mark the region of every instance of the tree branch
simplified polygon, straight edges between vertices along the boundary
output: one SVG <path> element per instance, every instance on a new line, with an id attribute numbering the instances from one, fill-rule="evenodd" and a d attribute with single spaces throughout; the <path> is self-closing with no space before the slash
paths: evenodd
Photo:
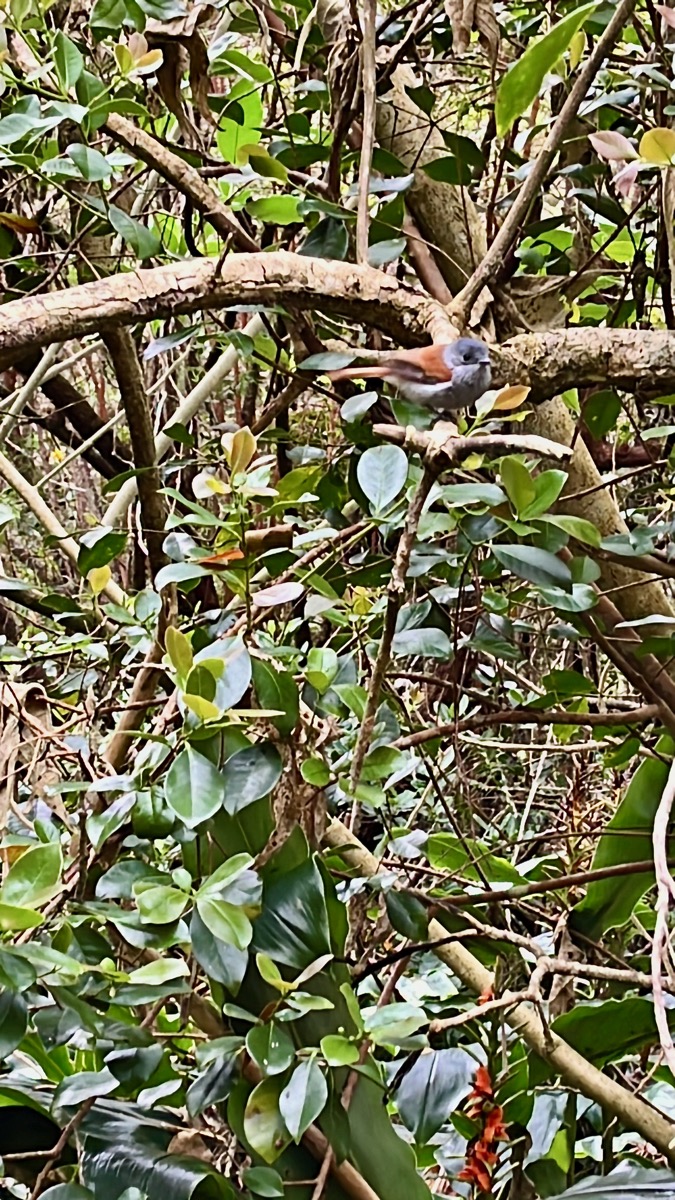
<path id="1" fill-rule="evenodd" d="M 167 561 L 162 547 L 167 516 L 166 502 L 161 492 L 161 479 L 156 457 L 152 417 L 135 343 L 128 328 L 108 330 L 103 337 L 113 364 L 128 425 L 140 502 L 141 518 L 152 579 Z"/>

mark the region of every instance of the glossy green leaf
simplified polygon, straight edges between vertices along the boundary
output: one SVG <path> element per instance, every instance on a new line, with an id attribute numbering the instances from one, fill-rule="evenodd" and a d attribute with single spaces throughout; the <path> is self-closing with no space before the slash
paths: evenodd
<path id="1" fill-rule="evenodd" d="M 459 1106 L 471 1090 L 476 1069 L 475 1059 L 459 1046 L 449 1049 L 433 1050 L 423 1053 L 418 1057 L 409 1071 L 405 1073 L 396 1092 L 396 1102 L 401 1119 L 420 1145 L 427 1143 Z"/>
<path id="2" fill-rule="evenodd" d="M 39 906 L 45 903 L 59 891 L 62 866 L 62 860 L 60 846 L 54 842 L 31 847 L 20 856 L 10 869 L 0 889 L 0 901 L 2 905 L 17 906 Z"/>
<path id="3" fill-rule="evenodd" d="M 293 733 L 299 718 L 299 695 L 297 685 L 290 672 L 278 668 L 270 662 L 255 657 L 252 661 L 253 680 L 256 694 L 260 708 L 270 710 L 279 710 L 281 715 L 271 718 L 273 724 L 280 734 L 286 737 Z"/>
<path id="4" fill-rule="evenodd" d="M 545 76 L 566 51 L 574 36 L 598 5 L 598 0 L 593 0 L 593 3 L 582 5 L 553 23 L 549 32 L 531 42 L 523 53 L 505 74 L 497 90 L 495 113 L 498 136 L 503 137 L 507 134 L 514 122 L 536 99 Z"/>
<path id="5" fill-rule="evenodd" d="M 325 1106 L 328 1095 L 326 1080 L 319 1066 L 314 1058 L 310 1058 L 297 1067 L 280 1096 L 279 1103 L 280 1113 L 289 1132 L 295 1141 L 299 1141 L 306 1129 L 319 1117 Z"/>
<path id="6" fill-rule="evenodd" d="M 222 800 L 226 813 L 235 814 L 273 791 L 281 776 L 282 763 L 278 750 L 270 743 L 258 743 L 234 754 L 227 760 L 220 774 L 223 792 Z"/>
<path id="7" fill-rule="evenodd" d="M 197 897 L 196 906 L 200 917 L 215 938 L 241 951 L 246 950 L 251 940 L 252 934 L 251 922 L 243 910 L 226 901 L 206 896 Z"/>
<path id="8" fill-rule="evenodd" d="M 374 514 L 379 514 L 387 508 L 400 493 L 405 485 L 408 471 L 408 461 L 405 452 L 399 447 L 391 445 L 380 445 L 366 450 L 359 460 L 357 468 L 357 478 L 362 491 L 371 504 Z"/>
<path id="9" fill-rule="evenodd" d="M 284 1085 L 280 1076 L 274 1076 L 264 1080 L 253 1089 L 247 1102 L 244 1117 L 244 1134 L 252 1149 L 267 1163 L 273 1163 L 280 1155 L 292 1139 L 286 1127 L 280 1111 L 280 1096 Z"/>
<path id="10" fill-rule="evenodd" d="M 572 580 L 569 567 L 552 553 L 534 546 L 525 545 L 513 546 L 495 545 L 491 548 L 496 559 L 513 574 L 534 584 L 545 585 L 560 585 L 571 584 Z"/>
<path id="11" fill-rule="evenodd" d="M 639 765 L 616 812 L 607 825 L 599 841 L 591 865 L 591 869 L 653 860 L 652 838 L 653 822 L 669 772 L 669 762 L 648 758 Z M 607 931 L 628 922 L 637 902 L 653 884 L 655 874 L 651 871 L 623 876 L 620 888 L 614 878 L 589 882 L 585 897 L 572 909 L 569 926 L 597 940 Z M 669 738 L 662 738 L 657 747 L 661 755 L 673 754 L 673 745 Z"/>
<path id="12" fill-rule="evenodd" d="M 180 818 L 188 828 L 192 829 L 215 814 L 225 803 L 225 785 L 222 775 L 208 758 L 196 751 L 191 745 L 179 754 L 168 771 L 165 782 L 165 797 L 170 807 Z"/>

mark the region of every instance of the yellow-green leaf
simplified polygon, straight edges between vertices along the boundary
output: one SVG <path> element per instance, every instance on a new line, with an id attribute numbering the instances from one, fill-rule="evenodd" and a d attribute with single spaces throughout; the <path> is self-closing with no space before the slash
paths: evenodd
<path id="1" fill-rule="evenodd" d="M 108 565 L 91 569 L 87 575 L 87 580 L 94 595 L 97 596 L 102 592 L 110 581 L 111 577 L 111 569 Z"/>
<path id="2" fill-rule="evenodd" d="M 256 439 L 247 426 L 238 430 L 234 435 L 228 434 L 223 439 L 223 446 L 230 469 L 233 475 L 246 470 L 256 452 L 257 446 Z"/>
<path id="3" fill-rule="evenodd" d="M 181 679 L 186 679 L 193 665 L 193 654 L 189 639 L 175 627 L 169 626 L 165 634 L 165 646 L 166 652 L 172 665 Z"/>
<path id="4" fill-rule="evenodd" d="M 212 702 L 198 695 L 184 694 L 183 699 L 185 704 L 200 720 L 210 720 L 218 718 L 221 714 L 221 710 Z"/>
<path id="5" fill-rule="evenodd" d="M 675 130 L 667 128 L 656 128 L 646 132 L 643 136 L 639 145 L 640 156 L 648 162 L 661 166 L 671 166 L 675 158 Z"/>

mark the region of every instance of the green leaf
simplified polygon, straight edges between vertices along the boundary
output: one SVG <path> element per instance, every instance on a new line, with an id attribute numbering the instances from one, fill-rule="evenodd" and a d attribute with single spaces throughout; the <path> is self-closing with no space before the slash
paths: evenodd
<path id="1" fill-rule="evenodd" d="M 189 973 L 189 969 L 183 959 L 173 958 L 163 958 L 147 963 L 131 972 L 129 976 L 129 981 L 131 985 L 145 984 L 154 986 L 161 985 L 174 980 L 186 977 Z"/>
<path id="2" fill-rule="evenodd" d="M 264 1080 L 253 1089 L 246 1104 L 243 1127 L 244 1135 L 252 1150 L 266 1162 L 271 1163 L 276 1160 L 292 1140 L 281 1115 L 279 1104 L 283 1081 L 278 1075 Z"/>
<path id="3" fill-rule="evenodd" d="M 406 483 L 408 471 L 408 461 L 405 452 L 399 447 L 391 445 L 380 445 L 367 449 L 359 460 L 357 467 L 357 480 L 364 494 L 371 504 L 374 514 L 380 514 L 400 494 Z"/>
<path id="4" fill-rule="evenodd" d="M 360 1056 L 358 1046 L 352 1041 L 341 1035 L 325 1035 L 321 1040 L 320 1045 L 322 1054 L 329 1066 L 333 1067 L 348 1066 L 358 1062 Z"/>
<path id="5" fill-rule="evenodd" d="M 614 428 L 622 409 L 621 400 L 615 392 L 607 391 L 595 392 L 585 403 L 583 407 L 583 419 L 589 431 L 594 438 L 601 439 Z"/>
<path id="6" fill-rule="evenodd" d="M 190 830 L 212 816 L 223 807 L 225 799 L 225 787 L 223 777 L 209 759 L 188 746 L 177 757 L 168 772 L 165 781 L 165 797 L 170 807 Z"/>
<path id="7" fill-rule="evenodd" d="M 186 680 L 193 665 L 193 654 L 190 641 L 184 634 L 173 626 L 169 626 L 165 633 L 165 646 L 168 657 L 180 680 Z"/>
<path id="8" fill-rule="evenodd" d="M 242 951 L 247 949 L 252 937 L 252 927 L 249 918 L 242 909 L 226 901 L 206 896 L 198 896 L 196 903 L 197 910 L 203 922 L 217 939 Z"/>
<path id="9" fill-rule="evenodd" d="M 118 1081 L 106 1067 L 99 1071 L 82 1071 L 63 1081 L 56 1090 L 52 1105 L 52 1111 L 54 1115 L 62 1113 L 67 1109 L 79 1107 L 85 1100 L 95 1097 L 108 1095 L 116 1090 L 119 1085 Z"/>
<path id="10" fill-rule="evenodd" d="M 404 1074 L 395 1096 L 397 1107 L 403 1123 L 413 1134 L 418 1145 L 425 1145 L 437 1132 L 470 1091 L 476 1068 L 476 1060 L 462 1048 L 457 1047 L 449 1049 L 433 1050 L 420 1054 L 410 1070 Z"/>
<path id="11" fill-rule="evenodd" d="M 642 762 L 635 772 L 624 797 L 600 838 L 591 866 L 593 870 L 605 867 L 653 860 L 652 835 L 654 818 L 669 774 L 669 763 L 649 758 Z M 590 882 L 585 896 L 570 914 L 570 927 L 597 941 L 610 929 L 620 926 L 629 920 L 636 904 L 654 883 L 654 871 L 623 876 L 620 888 L 614 878 Z M 662 756 L 673 754 L 673 744 L 669 738 L 662 738 L 656 746 Z"/>
<path id="12" fill-rule="evenodd" d="M 651 998 L 636 996 L 626 996 L 621 999 L 612 999 L 597 1003 L 578 1004 L 571 1010 L 555 1020 L 552 1027 L 563 1039 L 590 1062 L 602 1067 L 629 1054 L 637 1053 L 642 1047 L 659 1042 L 654 1013 L 654 1006 Z M 675 1015 L 671 1008 L 667 1013 L 671 1029 L 675 1023 Z"/>
<path id="13" fill-rule="evenodd" d="M 303 359 L 299 366 L 302 370 L 317 371 L 323 372 L 338 369 L 352 363 L 355 357 L 355 353 L 347 352 L 331 351 L 317 353 Z"/>
<path id="14" fill-rule="evenodd" d="M 461 839 L 456 835 L 448 833 L 430 834 L 426 842 L 425 851 L 430 865 L 436 869 L 455 875 L 459 874 L 483 886 L 485 878 L 491 884 L 508 883 L 519 884 L 523 883 L 523 878 L 519 871 L 507 859 L 491 853 L 484 842 L 474 839 L 465 838 Z M 480 874 L 474 864 L 480 863 Z"/>
<path id="15" fill-rule="evenodd" d="M 190 917 L 190 933 L 194 957 L 210 978 L 224 985 L 232 995 L 236 995 L 243 980 L 248 966 L 248 955 L 246 950 L 241 950 L 220 940 L 202 919 L 195 907 Z"/>
<path id="16" fill-rule="evenodd" d="M 9 1055 L 13 1053 L 23 1039 L 27 1029 L 28 1013 L 26 1001 L 23 996 L 12 990 L 4 989 L 0 995 L 0 1060 L 4 1060 Z"/>
<path id="17" fill-rule="evenodd" d="M 536 98 L 544 78 L 568 48 L 574 36 L 591 13 L 597 8 L 598 0 L 593 0 L 593 3 L 585 4 L 566 15 L 554 24 L 548 33 L 530 43 L 525 51 L 506 73 L 497 90 L 495 110 L 498 137 L 505 137 L 517 118 L 527 109 Z"/>
<path id="18" fill-rule="evenodd" d="M 318 958 L 332 950 L 322 875 L 312 858 L 308 859 L 298 866 L 271 881 L 265 888 L 265 901 L 262 913 L 256 921 L 254 943 L 256 952 L 267 954 L 274 962 L 285 964 L 293 969 L 303 970 Z"/>
<path id="19" fill-rule="evenodd" d="M 596 526 L 584 518 L 562 514 L 553 516 L 547 515 L 538 519 L 563 530 L 570 536 L 583 543 L 594 547 L 599 548 L 602 540 L 600 532 Z"/>
<path id="20" fill-rule="evenodd" d="M 295 223 L 300 220 L 298 212 L 298 198 L 290 195 L 280 195 L 272 197 L 265 197 L 249 201 L 246 207 L 249 214 L 257 219 L 271 224 L 284 225 Z M 284 170 L 281 164 L 277 164 L 280 170 Z"/>
<path id="21" fill-rule="evenodd" d="M 285 1194 L 283 1181 L 280 1175 L 273 1169 L 266 1167 L 250 1167 L 244 1169 L 242 1173 L 242 1179 L 245 1185 L 253 1194 L 264 1197 L 268 1200 L 276 1200 L 276 1198 L 283 1198 Z"/>
<path id="22" fill-rule="evenodd" d="M 0 928 L 3 932 L 18 931 L 37 927 L 42 924 L 44 919 L 40 913 L 31 909 L 7 904 L 0 902 Z"/>
<path id="23" fill-rule="evenodd" d="M 182 915 L 188 902 L 188 897 L 184 891 L 168 886 L 147 886 L 143 884 L 138 884 L 135 890 L 137 906 L 142 922 L 161 925 L 175 922 Z"/>
<path id="24" fill-rule="evenodd" d="M 54 63 L 59 81 L 64 91 L 68 92 L 77 82 L 84 68 L 84 58 L 80 51 L 73 41 L 58 29 L 54 39 Z"/>
<path id="25" fill-rule="evenodd" d="M 405 629 L 395 634 L 392 645 L 392 653 L 396 656 L 412 656 L 416 655 L 432 658 L 438 658 L 446 662 L 450 662 L 453 656 L 453 645 L 445 631 L 434 627 L 426 628 L 421 627 Z"/>
<path id="26" fill-rule="evenodd" d="M 259 707 L 268 710 L 280 710 L 282 716 L 272 717 L 271 721 L 282 737 L 289 737 L 293 732 L 299 719 L 299 695 L 296 683 L 289 671 L 282 670 L 265 660 L 254 658 L 252 662 L 253 680 Z"/>
<path id="27" fill-rule="evenodd" d="M 394 929 L 403 936 L 415 942 L 420 942 L 427 939 L 429 918 L 427 909 L 421 901 L 408 893 L 392 889 L 386 893 L 385 898 L 387 914 Z"/>
<path id="28" fill-rule="evenodd" d="M 295 1141 L 299 1142 L 303 1134 L 312 1123 L 319 1117 L 325 1106 L 328 1095 L 327 1085 L 323 1074 L 315 1059 L 310 1058 L 295 1069 L 288 1084 L 281 1094 L 279 1102 L 280 1113 L 289 1132 Z"/>
<path id="29" fill-rule="evenodd" d="M 98 527 L 82 535 L 80 542 L 80 548 L 78 556 L 78 569 L 81 575 L 86 576 L 91 570 L 105 566 L 111 562 L 125 549 L 127 541 L 126 533 L 113 531 L 106 527 Z"/>
<path id="30" fill-rule="evenodd" d="M 329 647 L 313 647 L 308 654 L 307 667 L 305 674 L 306 682 L 321 695 L 325 694 L 336 676 L 339 668 L 339 662 L 337 653 Z"/>
<path id="31" fill-rule="evenodd" d="M 398 259 L 404 251 L 407 245 L 405 238 L 397 238 L 377 242 L 369 248 L 368 255 L 368 261 L 369 265 L 375 268 L 380 268 Z"/>
<path id="32" fill-rule="evenodd" d="M 536 493 L 535 483 L 527 467 L 515 457 L 507 457 L 500 463 L 500 476 L 512 505 L 518 516 L 522 516 L 524 509 L 534 502 Z"/>
<path id="33" fill-rule="evenodd" d="M 226 761 L 220 775 L 222 786 L 222 800 L 226 813 L 235 814 L 273 791 L 281 776 L 282 762 L 278 751 L 272 743 L 258 743 L 234 754 Z"/>
<path id="34" fill-rule="evenodd" d="M 75 165 L 83 179 L 89 182 L 104 182 L 112 177 L 112 168 L 103 154 L 98 151 L 80 143 L 75 143 L 67 147 L 66 154 Z"/>
<path id="35" fill-rule="evenodd" d="M 300 768 L 302 777 L 309 785 L 319 788 L 323 788 L 330 782 L 331 774 L 330 769 L 323 759 L 317 758 L 310 758 L 303 761 Z"/>
<path id="36" fill-rule="evenodd" d="M 378 393 L 374 391 L 356 393 L 344 402 L 340 410 L 340 414 L 343 420 L 347 423 L 354 422 L 364 415 L 378 400 Z"/>
<path id="37" fill-rule="evenodd" d="M 331 217 L 324 217 L 313 229 L 300 247 L 298 252 L 303 255 L 332 260 L 342 261 L 346 258 L 349 244 L 347 229 L 344 223 Z"/>
<path id="38" fill-rule="evenodd" d="M 265 1076 L 284 1073 L 295 1059 L 295 1044 L 286 1026 L 275 1022 L 253 1026 L 246 1038 L 246 1050 Z"/>
<path id="39" fill-rule="evenodd" d="M 142 223 L 133 218 L 117 206 L 110 204 L 108 210 L 108 218 L 112 227 L 119 235 L 135 252 L 140 260 L 157 255 L 161 248 L 161 241 L 157 234 Z"/>
<path id="40" fill-rule="evenodd" d="M 5 905 L 32 905 L 39 906 L 45 903 L 59 891 L 62 862 L 61 850 L 57 842 L 33 846 L 23 853 L 11 867 L 0 890 L 0 901 Z"/>
<path id="41" fill-rule="evenodd" d="M 208 1063 L 187 1090 L 186 1097 L 187 1108 L 191 1117 L 197 1116 L 207 1107 L 220 1103 L 228 1097 L 239 1073 L 242 1044 L 238 1037 L 217 1039 L 208 1046 Z M 200 1057 L 200 1067 L 203 1061 Z"/>
<path id="42" fill-rule="evenodd" d="M 370 1010 L 364 1013 L 364 1027 L 366 1035 L 376 1045 L 394 1045 L 407 1039 L 428 1022 L 424 1010 L 409 1003 L 401 1002 Z"/>
<path id="43" fill-rule="evenodd" d="M 493 545 L 492 552 L 499 562 L 514 575 L 535 584 L 544 585 L 569 585 L 573 580 L 568 566 L 550 552 L 536 547 L 525 545 L 510 547 L 499 545 Z"/>
<path id="44" fill-rule="evenodd" d="M 519 514 L 524 521 L 535 518 L 546 512 L 557 499 L 561 492 L 567 480 L 567 474 L 559 470 L 547 470 L 534 478 L 535 498 Z"/>

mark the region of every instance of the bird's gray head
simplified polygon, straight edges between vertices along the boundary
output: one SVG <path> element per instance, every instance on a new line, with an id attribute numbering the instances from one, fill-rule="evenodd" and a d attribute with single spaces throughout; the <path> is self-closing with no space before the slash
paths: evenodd
<path id="1" fill-rule="evenodd" d="M 489 351 L 487 345 L 477 339 L 467 338 L 459 338 L 448 347 L 448 352 L 449 365 L 454 367 L 467 366 L 476 366 L 490 363 Z"/>

